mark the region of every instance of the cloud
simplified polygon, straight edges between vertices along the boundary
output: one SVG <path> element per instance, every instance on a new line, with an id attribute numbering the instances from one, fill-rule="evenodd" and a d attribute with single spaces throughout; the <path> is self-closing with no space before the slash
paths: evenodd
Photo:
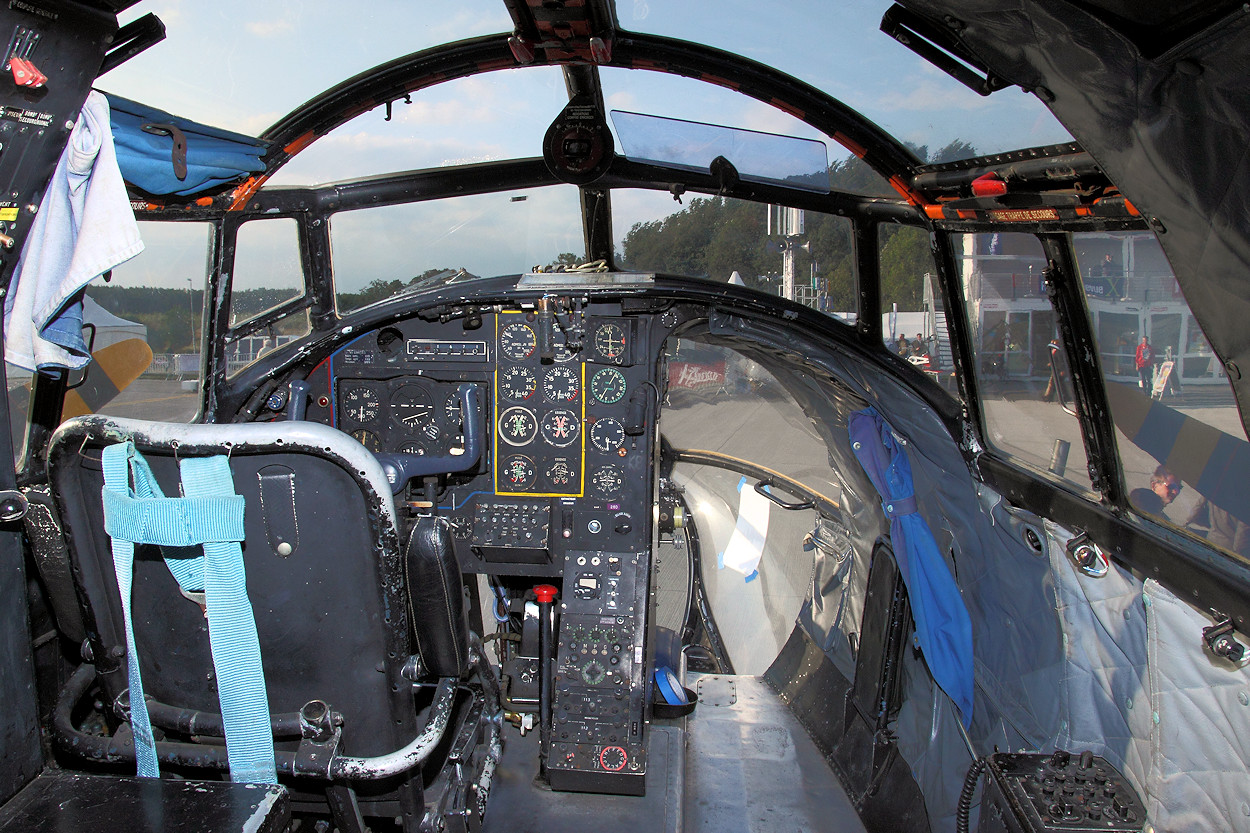
<path id="1" fill-rule="evenodd" d="M 269 21 L 256 21 L 245 24 L 246 31 L 251 35 L 262 38 L 270 38 L 287 34 L 294 30 L 294 25 L 288 17 Z"/>
<path id="2" fill-rule="evenodd" d="M 925 78 L 905 81 L 875 98 L 876 109 L 886 112 L 911 111 L 948 112 L 952 110 L 973 111 L 982 110 L 990 106 L 989 100 L 960 85 L 952 87 L 949 83 L 939 83 L 939 79 Z"/>

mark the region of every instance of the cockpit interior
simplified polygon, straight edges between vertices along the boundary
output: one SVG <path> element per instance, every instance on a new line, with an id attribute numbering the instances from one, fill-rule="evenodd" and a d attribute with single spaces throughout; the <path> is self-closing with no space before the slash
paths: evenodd
<path id="1" fill-rule="evenodd" d="M 13 31 L 0 80 L 0 245 L 8 430 L 0 430 L 0 701 L 8 706 L 0 752 L 0 832 L 40 830 L 404 833 L 547 831 L 971 832 L 1250 830 L 1246 693 L 1250 688 L 1250 445 L 1246 438 L 1250 235 L 1240 201 L 1250 173 L 1227 139 L 1247 126 L 1245 9 L 1231 2 L 1139 9 L 1118 1 L 796 3 L 794 9 L 668 9 L 639 0 L 475 0 L 460 10 L 222 3 L 214 12 L 153 0 L 24 0 L 0 9 L 0 33 Z"/>

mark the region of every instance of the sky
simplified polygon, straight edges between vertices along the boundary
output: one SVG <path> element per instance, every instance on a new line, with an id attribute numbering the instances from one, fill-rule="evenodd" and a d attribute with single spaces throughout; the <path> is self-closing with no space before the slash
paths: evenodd
<path id="1" fill-rule="evenodd" d="M 182 0 L 144 0 L 120 17 L 122 23 L 152 11 L 167 25 L 167 39 L 97 81 L 97 87 L 207 124 L 255 135 L 321 91 L 377 64 L 445 41 L 511 30 L 511 20 L 499 0 L 472 0 L 436 6 L 404 0 L 376 0 L 348 7 L 318 0 L 189 2 Z M 955 139 L 970 141 L 980 153 L 1068 141 L 1066 132 L 1037 100 L 1014 87 L 982 98 L 923 61 L 877 29 L 890 0 L 796 0 L 782 4 L 761 4 L 752 0 L 616 0 L 620 27 L 702 41 L 773 65 L 843 100 L 901 139 L 936 150 Z M 389 123 L 379 107 L 312 144 L 275 177 L 274 184 L 312 184 L 403 169 L 540 155 L 541 136 L 568 99 L 559 69 L 533 66 L 447 83 L 414 94 L 412 104 L 396 103 Z M 542 248 L 518 241 L 483 247 L 483 240 L 501 241 L 521 230 L 536 231 L 539 207 L 565 202 L 559 196 L 530 193 L 525 201 L 508 201 L 508 208 L 477 205 L 426 214 L 420 220 L 374 216 L 388 227 L 373 233 L 405 244 L 357 248 L 349 281 L 367 283 L 370 274 L 418 274 L 428 268 L 464 265 L 479 275 L 518 272 L 535 264 L 516 259 Z M 690 80 L 653 73 L 606 69 L 602 75 L 609 108 L 814 138 L 826 138 L 789 115 L 740 94 Z M 632 225 L 681 208 L 669 200 L 640 193 L 621 195 L 614 205 L 617 244 Z M 162 272 L 161 239 L 153 234 L 148 256 L 121 270 L 120 281 L 186 287 L 186 275 Z M 543 232 L 551 241 L 581 234 L 572 218 L 558 218 Z M 830 162 L 847 156 L 845 150 L 829 141 Z M 423 13 L 430 8 L 453 10 L 437 18 Z M 370 251 L 379 259 L 375 269 L 367 263 Z M 413 263 L 413 251 L 428 253 Z"/>

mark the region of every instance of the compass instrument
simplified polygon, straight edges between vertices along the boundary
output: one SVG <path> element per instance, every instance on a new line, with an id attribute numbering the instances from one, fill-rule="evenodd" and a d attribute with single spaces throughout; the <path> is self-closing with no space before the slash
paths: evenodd
<path id="1" fill-rule="evenodd" d="M 593 338 L 593 343 L 596 353 L 606 361 L 618 364 L 623 363 L 627 346 L 625 330 L 620 324 L 609 322 L 596 327 Z"/>

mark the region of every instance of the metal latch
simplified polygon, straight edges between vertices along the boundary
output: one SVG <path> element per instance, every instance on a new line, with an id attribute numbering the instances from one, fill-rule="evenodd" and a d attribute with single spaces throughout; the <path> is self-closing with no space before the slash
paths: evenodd
<path id="1" fill-rule="evenodd" d="M 14 522 L 23 519 L 28 512 L 29 504 L 26 497 L 20 492 L 12 490 L 0 491 L 0 522 Z"/>
<path id="2" fill-rule="evenodd" d="M 1099 546 L 1089 539 L 1088 534 L 1084 532 L 1079 532 L 1066 545 L 1067 553 L 1079 571 L 1091 577 L 1100 578 L 1106 575 L 1109 571 L 1109 559 Z"/>

